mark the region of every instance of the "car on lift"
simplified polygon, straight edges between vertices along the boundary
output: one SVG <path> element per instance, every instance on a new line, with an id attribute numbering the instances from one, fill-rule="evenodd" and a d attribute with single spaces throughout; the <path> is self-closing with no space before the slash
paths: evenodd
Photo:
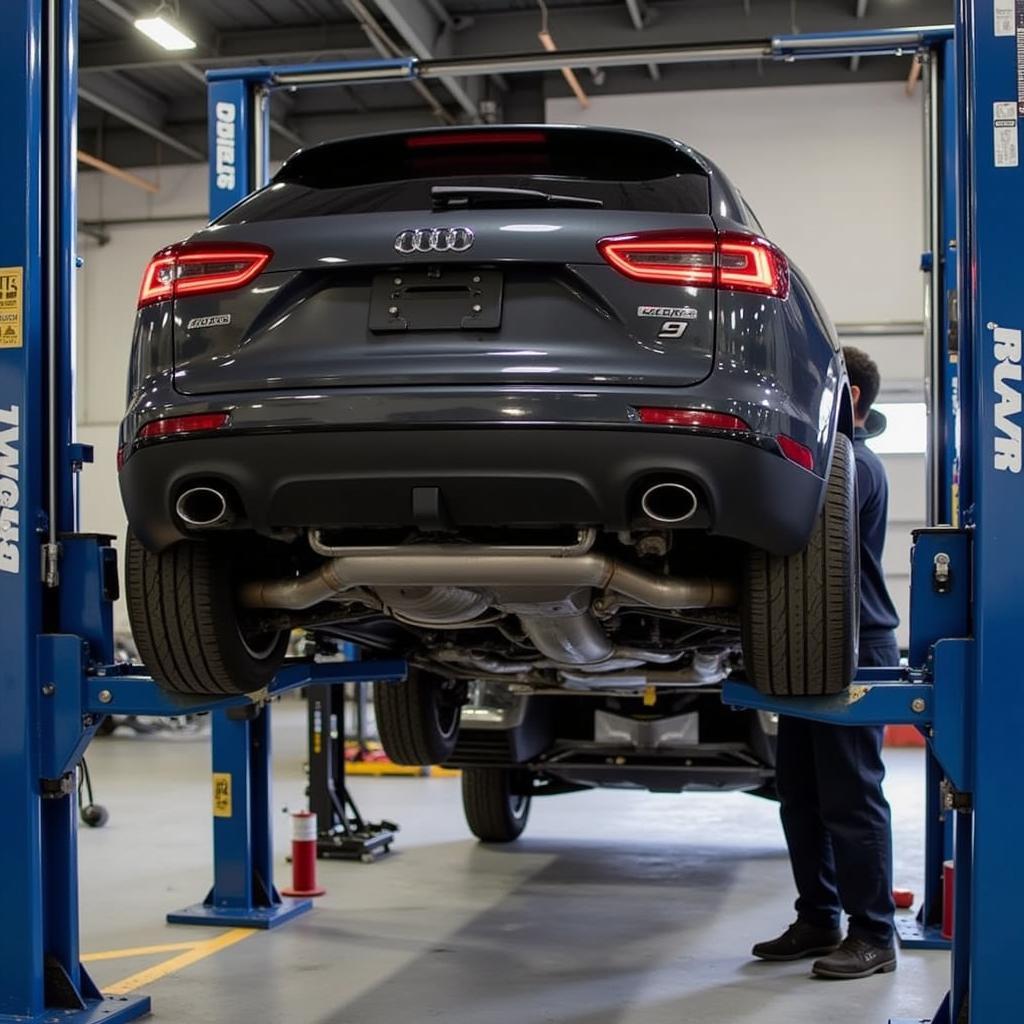
<path id="1" fill-rule="evenodd" d="M 641 132 L 574 126 L 530 125 L 430 129 L 344 139 L 298 151 L 268 183 L 195 235 L 156 254 L 143 275 L 119 445 L 120 485 L 129 522 L 125 587 L 134 635 L 147 667 L 165 688 L 183 694 L 255 693 L 269 685 L 294 629 L 407 659 L 409 679 L 375 687 L 377 721 L 385 750 L 398 763 L 463 765 L 467 799 L 486 838 L 513 838 L 530 794 L 596 784 L 764 789 L 774 759 L 765 718 L 720 709 L 721 680 L 739 670 L 767 694 L 812 695 L 842 691 L 854 674 L 859 599 L 851 399 L 837 335 L 807 279 L 765 234 L 741 194 L 710 160 L 680 142 Z"/>

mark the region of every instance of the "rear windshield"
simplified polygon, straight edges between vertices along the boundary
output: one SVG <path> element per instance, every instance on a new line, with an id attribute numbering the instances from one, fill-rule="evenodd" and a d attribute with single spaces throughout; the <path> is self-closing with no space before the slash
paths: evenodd
<path id="1" fill-rule="evenodd" d="M 695 161 L 667 141 L 619 132 L 570 129 L 501 131 L 497 129 L 374 137 L 327 143 L 299 153 L 284 164 L 270 185 L 228 212 L 219 223 L 235 223 L 320 215 L 430 209 L 432 185 L 520 188 L 600 200 L 606 209 L 701 214 L 710 211 L 708 176 Z"/>

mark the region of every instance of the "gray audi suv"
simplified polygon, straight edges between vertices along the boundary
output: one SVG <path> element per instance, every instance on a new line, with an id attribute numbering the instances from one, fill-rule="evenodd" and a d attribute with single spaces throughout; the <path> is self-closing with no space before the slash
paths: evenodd
<path id="1" fill-rule="evenodd" d="M 135 638 L 150 672 L 167 689 L 186 694 L 259 692 L 281 664 L 292 630 L 408 659 L 409 679 L 376 686 L 377 717 L 384 745 L 395 761 L 469 765 L 479 785 L 510 798 L 475 797 L 496 834 L 537 787 L 621 784 L 759 789 L 771 775 L 770 732 L 761 718 L 721 710 L 715 690 L 728 674 L 741 672 L 765 692 L 786 695 L 835 693 L 854 674 L 858 595 L 851 401 L 836 333 L 806 278 L 766 236 L 740 193 L 710 160 L 681 143 L 643 132 L 528 124 L 407 131 L 328 142 L 294 154 L 267 185 L 187 240 L 159 252 L 145 270 L 132 349 L 128 405 L 120 433 L 120 483 L 129 522 L 127 593 Z"/>

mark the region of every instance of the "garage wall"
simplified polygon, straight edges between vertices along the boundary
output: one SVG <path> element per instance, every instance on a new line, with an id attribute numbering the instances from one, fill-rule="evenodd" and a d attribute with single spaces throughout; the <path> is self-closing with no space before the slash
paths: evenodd
<path id="1" fill-rule="evenodd" d="M 854 85 L 781 87 L 713 92 L 596 97 L 586 112 L 573 100 L 548 100 L 547 110 L 550 121 L 601 123 L 658 131 L 683 138 L 715 159 L 738 184 L 770 234 L 807 271 L 837 323 L 921 319 L 921 283 L 917 268 L 922 239 L 921 136 L 920 99 L 907 99 L 900 83 L 866 83 Z M 86 264 L 78 273 L 78 388 L 80 439 L 96 447 L 97 463 L 87 470 L 81 491 L 84 529 L 124 534 L 115 470 L 116 424 L 122 412 L 127 361 L 139 279 L 146 261 L 158 249 L 203 225 L 206 206 L 206 167 L 138 168 L 138 174 L 161 184 L 155 196 L 91 171 L 81 175 L 79 216 L 85 221 L 138 219 L 144 222 L 108 226 L 110 240 L 105 246 L 82 234 L 78 243 Z M 890 535 L 885 561 L 894 597 L 906 622 L 910 530 L 924 521 L 924 467 L 921 455 L 884 456 L 891 482 Z M 917 337 L 896 337 L 857 342 L 876 358 L 886 381 L 885 398 L 920 397 L 925 357 Z"/>
<path id="2" fill-rule="evenodd" d="M 836 323 L 922 320 L 922 282 L 918 267 L 923 239 L 922 95 L 907 98 L 902 82 L 882 82 L 593 97 L 585 111 L 573 97 L 547 100 L 547 119 L 552 122 L 598 124 L 652 131 L 682 139 L 714 160 L 741 190 L 768 233 L 809 276 Z M 891 490 L 889 531 L 884 567 L 902 620 L 900 641 L 907 643 L 910 531 L 925 522 L 925 461 L 922 455 L 885 455 Z M 924 346 L 917 336 L 895 336 L 850 340 L 870 353 L 879 365 L 883 379 L 883 400 L 923 400 Z"/>

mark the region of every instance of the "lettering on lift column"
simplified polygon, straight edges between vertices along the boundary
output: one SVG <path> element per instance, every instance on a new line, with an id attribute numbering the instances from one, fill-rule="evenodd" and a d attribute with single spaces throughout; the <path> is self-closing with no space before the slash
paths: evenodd
<path id="1" fill-rule="evenodd" d="M 994 405 L 994 469 L 1019 474 L 1022 466 L 1022 431 L 1020 423 L 1015 419 L 1021 413 L 1022 405 L 1021 385 L 1022 377 L 1021 361 L 1022 349 L 1022 330 L 1000 327 L 991 322 L 988 326 L 993 332 L 993 349 L 995 364 L 993 373 Z"/>
<path id="2" fill-rule="evenodd" d="M 216 133 L 216 146 L 215 159 L 217 188 L 227 190 L 234 190 L 236 183 L 236 135 L 237 107 L 235 103 L 219 102 L 215 105 Z"/>
<path id="3" fill-rule="evenodd" d="M 6 409 L 0 408 L 0 571 L 16 574 L 20 571 L 20 500 L 19 477 L 19 407 L 15 405 Z"/>

